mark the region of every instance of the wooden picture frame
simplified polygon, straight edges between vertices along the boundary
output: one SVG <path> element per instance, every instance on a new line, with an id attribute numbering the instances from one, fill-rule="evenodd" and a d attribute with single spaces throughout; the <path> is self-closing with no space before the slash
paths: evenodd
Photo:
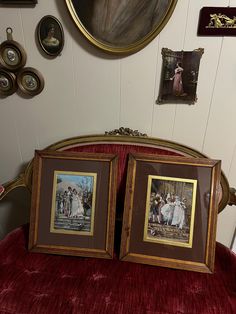
<path id="1" fill-rule="evenodd" d="M 39 44 L 43 52 L 50 56 L 54 57 L 59 55 L 61 52 L 64 46 L 64 33 L 62 25 L 59 20 L 55 17 L 51 15 L 45 15 L 39 22 L 37 28 L 37 35 Z"/>
<path id="2" fill-rule="evenodd" d="M 160 105 L 168 103 L 179 104 L 184 104 L 193 105 L 197 100 L 197 96 L 196 92 L 197 88 L 199 71 L 200 63 L 201 58 L 204 52 L 204 48 L 199 48 L 192 51 L 174 51 L 167 48 L 162 48 L 162 69 L 160 85 L 159 94 L 156 103 Z"/>
<path id="3" fill-rule="evenodd" d="M 212 273 L 214 269 L 215 243 L 216 233 L 216 223 L 218 210 L 220 182 L 220 161 L 200 158 L 196 158 L 165 156 L 158 156 L 138 153 L 129 155 L 129 159 L 124 213 L 123 220 L 120 259 L 124 261 L 137 262 L 147 264 L 194 271 Z"/>
<path id="4" fill-rule="evenodd" d="M 203 7 L 200 11 L 199 18 L 197 34 L 199 36 L 236 36 L 236 7 Z"/>
<path id="5" fill-rule="evenodd" d="M 103 154 L 49 151 L 35 151 L 33 175 L 32 203 L 30 221 L 29 250 L 34 252 L 106 258 L 113 258 L 113 245 L 115 218 L 117 163 L 117 157 L 113 154 Z"/>
<path id="6" fill-rule="evenodd" d="M 3 4 L 8 6 L 9 5 L 15 5 L 13 6 L 20 5 L 36 5 L 38 1 L 36 0 L 0 0 L 0 5 Z"/>

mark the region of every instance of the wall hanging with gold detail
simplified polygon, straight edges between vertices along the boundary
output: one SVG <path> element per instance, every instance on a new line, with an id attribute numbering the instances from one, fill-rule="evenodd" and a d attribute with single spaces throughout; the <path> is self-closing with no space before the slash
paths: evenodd
<path id="1" fill-rule="evenodd" d="M 17 91 L 18 87 L 21 92 L 27 95 L 34 96 L 42 91 L 44 86 L 44 80 L 42 74 L 37 70 L 33 68 L 24 68 L 27 59 L 27 55 L 25 49 L 18 42 L 14 41 L 12 36 L 13 32 L 12 28 L 8 27 L 6 30 L 7 40 L 1 43 L 0 48 L 0 96 L 7 96 L 11 95 Z"/>
<path id="2" fill-rule="evenodd" d="M 200 36 L 236 36 L 236 7 L 203 7 L 200 12 L 198 28 L 197 34 Z"/>

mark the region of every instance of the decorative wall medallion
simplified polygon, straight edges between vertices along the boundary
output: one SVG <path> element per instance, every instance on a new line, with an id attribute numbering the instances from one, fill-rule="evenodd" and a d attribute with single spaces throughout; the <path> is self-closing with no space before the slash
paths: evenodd
<path id="1" fill-rule="evenodd" d="M 0 65 L 4 68 L 11 71 L 16 71 L 23 67 L 26 63 L 27 56 L 25 51 L 23 47 L 17 42 L 13 40 L 12 34 L 13 32 L 12 28 L 8 27 L 6 30 L 7 36 L 7 40 L 3 42 L 0 46 Z"/>
<path id="2" fill-rule="evenodd" d="M 197 35 L 204 36 L 236 36 L 236 7 L 203 7 L 200 12 L 199 18 L 198 31 Z"/>
<path id="3" fill-rule="evenodd" d="M 43 90 L 44 86 L 44 80 L 42 74 L 37 70 L 33 68 L 29 67 L 22 69 L 17 75 L 17 82 L 20 90 L 24 93 L 31 96 L 34 96 L 38 94 Z"/>
<path id="4" fill-rule="evenodd" d="M 59 55 L 63 48 L 64 44 L 64 34 L 62 26 L 58 19 L 50 15 L 47 15 L 42 18 L 39 23 L 37 29 L 37 33 L 38 39 L 40 46 L 44 52 L 48 55 L 52 56 L 56 56 Z"/>
<path id="5" fill-rule="evenodd" d="M 16 78 L 15 74 L 12 73 L 4 70 L 2 69 L 0 69 L 0 95 L 7 96 L 8 96 L 14 93 L 17 89 Z"/>

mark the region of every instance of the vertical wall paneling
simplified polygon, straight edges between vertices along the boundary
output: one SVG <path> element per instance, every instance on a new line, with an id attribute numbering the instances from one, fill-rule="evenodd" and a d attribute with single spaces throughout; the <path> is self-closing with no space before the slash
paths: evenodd
<path id="1" fill-rule="evenodd" d="M 173 140 L 184 143 L 197 149 L 201 150 L 209 114 L 216 75 L 217 67 L 221 51 L 222 37 L 209 37 L 197 36 L 197 29 L 200 9 L 204 6 L 216 6 L 215 1 L 203 1 L 204 0 L 198 1 L 191 0 L 190 2 L 188 16 L 186 26 L 186 33 L 184 45 L 184 51 L 191 51 L 198 48 L 204 48 L 204 53 L 202 56 L 200 63 L 197 91 L 198 101 L 193 105 L 189 105 L 183 104 L 177 105 L 175 122 L 173 132 Z M 217 6 L 228 6 L 228 0 L 222 0 L 217 2 Z"/>
<path id="2" fill-rule="evenodd" d="M 162 31 L 159 36 L 159 45 L 157 65 L 156 82 L 155 90 L 156 92 L 156 100 L 158 96 L 162 66 L 162 57 L 161 52 L 162 48 L 167 48 L 171 49 L 175 51 L 179 51 L 183 49 L 186 25 L 186 21 L 188 13 L 189 0 L 182 0 L 178 1 L 175 9 L 169 21 L 165 27 Z M 152 125 L 152 135 L 158 137 L 168 139 L 172 139 L 173 127 L 175 118 L 176 110 L 176 105 L 174 104 L 156 105 L 154 102 L 154 107 Z"/>
<path id="3" fill-rule="evenodd" d="M 144 49 L 131 56 L 122 58 L 121 63 L 121 109 L 120 126 L 129 127 L 133 129 L 137 129 L 142 132 L 149 134 L 151 133 L 151 124 L 153 109 L 153 91 L 155 87 L 155 77 L 158 46 L 158 38 L 156 38 Z"/>
<path id="4" fill-rule="evenodd" d="M 0 98 L 0 148 L 1 163 L 0 174 L 0 182 L 4 182 L 14 178 L 14 176 L 18 174 L 20 164 L 22 163 L 22 158 L 21 149 L 19 146 L 19 140 L 17 127 L 16 123 L 17 115 L 17 110 L 14 105 L 17 104 L 18 97 L 14 95 L 10 97 Z M 10 8 L 0 9 L 1 41 L 7 40 L 6 33 L 6 28 L 10 26 L 13 30 L 13 39 L 22 43 L 23 39 L 21 25 L 19 17 L 19 9 L 11 10 Z"/>

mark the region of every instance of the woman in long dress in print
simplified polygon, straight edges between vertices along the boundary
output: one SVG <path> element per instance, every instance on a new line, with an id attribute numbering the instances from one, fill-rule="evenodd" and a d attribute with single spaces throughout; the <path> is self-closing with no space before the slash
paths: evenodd
<path id="1" fill-rule="evenodd" d="M 174 208 L 175 202 L 175 200 L 172 194 L 171 196 L 169 192 L 166 198 L 167 203 L 163 206 L 162 205 L 161 210 L 162 220 L 164 224 L 169 225 L 171 224 Z"/>
<path id="2" fill-rule="evenodd" d="M 73 217 L 79 217 L 84 216 L 84 209 L 78 193 L 76 189 L 73 189 L 72 205 L 71 214 L 70 216 Z"/>
<path id="3" fill-rule="evenodd" d="M 184 203 L 181 203 L 179 198 L 177 195 L 176 198 L 174 210 L 173 217 L 171 225 L 173 226 L 177 226 L 180 229 L 182 229 L 185 222 L 185 212 Z"/>
<path id="4" fill-rule="evenodd" d="M 183 88 L 182 75 L 182 74 L 184 70 L 181 63 L 177 63 L 175 70 L 175 72 L 174 76 L 170 79 L 173 80 L 173 94 L 176 96 L 182 96 L 187 95 L 184 92 Z"/>

